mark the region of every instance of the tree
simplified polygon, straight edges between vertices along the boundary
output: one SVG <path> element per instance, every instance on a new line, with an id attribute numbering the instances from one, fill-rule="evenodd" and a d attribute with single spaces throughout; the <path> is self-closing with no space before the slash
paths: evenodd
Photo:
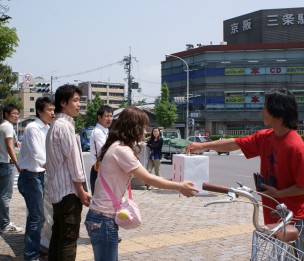
<path id="1" fill-rule="evenodd" d="M 2 13 L 1 12 L 0 19 L 0 62 L 3 62 L 6 58 L 11 57 L 15 53 L 16 49 L 18 46 L 19 39 L 16 32 L 16 28 L 11 28 L 6 26 L 7 20 L 9 17 Z"/>
<path id="2" fill-rule="evenodd" d="M 73 117 L 73 118 L 75 122 L 75 129 L 76 133 L 79 133 L 81 129 L 83 129 L 85 126 L 85 115 L 81 115 L 80 113 L 80 115 Z"/>
<path id="3" fill-rule="evenodd" d="M 87 112 L 85 124 L 87 126 L 95 126 L 97 121 L 97 112 L 100 106 L 105 103 L 104 101 L 100 99 L 99 94 L 97 91 L 94 98 L 90 103 L 89 101 Z"/>
<path id="4" fill-rule="evenodd" d="M 127 100 L 123 100 L 119 106 L 119 108 L 127 108 L 128 107 L 128 103 Z"/>
<path id="5" fill-rule="evenodd" d="M 145 105 L 146 103 L 146 99 L 142 99 L 142 100 L 136 102 L 131 105 L 134 106 Z"/>
<path id="6" fill-rule="evenodd" d="M 17 80 L 17 76 L 12 73 L 12 70 L 10 66 L 6 65 L 4 65 L 0 63 L 0 110 L 2 111 L 3 107 L 7 104 L 12 103 L 19 107 L 20 111 L 23 108 L 22 103 L 20 98 L 16 96 L 17 90 L 13 90 L 11 89 L 13 85 L 16 81 Z M 2 116 L 0 116 L 0 119 L 2 119 Z"/>
<path id="7" fill-rule="evenodd" d="M 164 83 L 163 85 L 162 83 L 161 93 L 161 97 L 158 97 L 155 102 L 156 106 L 155 105 L 155 110 L 156 122 L 161 126 L 165 128 L 167 128 L 171 126 L 175 122 L 178 117 L 176 110 L 177 110 L 176 105 L 169 102 L 169 89 L 166 83 Z"/>
<path id="8" fill-rule="evenodd" d="M 11 18 L 5 14 L 8 10 L 8 7 L 0 3 L 0 109 L 2 110 L 3 106 L 9 103 L 13 103 L 17 105 L 22 110 L 21 102 L 20 98 L 19 98 L 14 95 L 18 92 L 11 89 L 17 80 L 17 76 L 12 74 L 12 67 L 3 64 L 6 58 L 12 57 L 15 52 L 18 45 L 19 40 L 15 28 L 10 28 L 6 26 L 7 21 Z"/>

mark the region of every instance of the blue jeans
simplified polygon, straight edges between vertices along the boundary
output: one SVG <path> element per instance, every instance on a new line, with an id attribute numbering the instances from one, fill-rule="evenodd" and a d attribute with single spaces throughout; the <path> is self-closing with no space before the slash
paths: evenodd
<path id="1" fill-rule="evenodd" d="M 94 256 L 94 261 L 118 261 L 118 227 L 115 222 L 114 218 L 110 218 L 89 210 L 86 217 L 85 224 L 93 248 Z"/>
<path id="2" fill-rule="evenodd" d="M 45 220 L 44 213 L 44 207 L 43 203 L 44 193 L 44 171 L 39 173 L 35 172 L 31 172 L 26 170 L 22 170 L 19 176 L 18 181 L 18 187 L 19 191 L 24 198 L 28 212 L 27 219 L 25 235 L 24 244 L 25 242 L 24 253 L 24 260 L 30 260 L 39 257 L 41 235 L 41 231 Z"/>
<path id="3" fill-rule="evenodd" d="M 4 229 L 10 223 L 9 212 L 9 203 L 12 197 L 14 180 L 17 170 L 14 164 L 8 163 L 0 163 L 0 229 Z"/>

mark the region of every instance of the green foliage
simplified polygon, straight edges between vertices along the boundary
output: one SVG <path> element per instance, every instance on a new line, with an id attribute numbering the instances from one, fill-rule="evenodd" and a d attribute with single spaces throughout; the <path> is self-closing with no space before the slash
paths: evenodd
<path id="1" fill-rule="evenodd" d="M 171 126 L 176 121 L 178 116 L 176 112 L 177 108 L 176 108 L 175 104 L 169 102 L 169 89 L 166 83 L 162 84 L 161 92 L 161 96 L 160 98 L 158 97 L 155 101 L 155 110 L 156 122 L 161 126 L 165 128 L 167 128 Z"/>
<path id="2" fill-rule="evenodd" d="M 145 105 L 146 103 L 146 99 L 145 99 L 138 101 L 132 104 L 132 106 L 134 106 Z"/>
<path id="3" fill-rule="evenodd" d="M 85 115 L 80 115 L 73 117 L 75 122 L 75 129 L 76 133 L 79 133 L 81 129 L 83 129 L 85 126 L 86 118 L 85 120 Z"/>
<path id="4" fill-rule="evenodd" d="M 133 103 L 131 106 L 135 106 L 144 105 L 146 104 L 146 99 L 144 99 Z M 123 100 L 119 106 L 119 108 L 125 108 L 129 107 L 128 102 L 125 100 Z"/>
<path id="5" fill-rule="evenodd" d="M 15 91 L 11 90 L 11 89 L 13 85 L 16 81 L 17 80 L 17 76 L 12 74 L 12 70 L 11 67 L 0 63 L 0 110 L 2 111 L 3 106 L 7 104 L 12 103 L 19 107 L 20 111 L 23 108 L 22 103 L 20 98 L 15 95 L 18 91 Z"/>
<path id="6" fill-rule="evenodd" d="M 12 70 L 10 66 L 2 64 L 3 62 L 14 54 L 18 45 L 19 40 L 15 28 L 10 28 L 5 25 L 7 20 L 11 18 L 4 13 L 8 11 L 8 8 L 1 4 L 0 7 L 1 12 L 0 19 L 0 108 L 2 112 L 3 106 L 9 103 L 12 103 L 16 105 L 21 109 L 22 109 L 21 99 L 13 95 L 17 92 L 10 89 L 16 81 L 18 76 L 12 74 Z"/>
<path id="7" fill-rule="evenodd" d="M 18 96 L 12 95 L 8 95 L 10 96 L 7 96 L 3 104 L 5 106 L 7 104 L 11 104 L 9 103 L 16 105 L 19 109 L 20 110 L 24 109 L 23 108 L 23 105 L 21 100 Z"/>
<path id="8" fill-rule="evenodd" d="M 119 108 L 127 108 L 128 106 L 128 104 L 126 100 L 123 100 L 119 106 Z"/>
<path id="9" fill-rule="evenodd" d="M 17 35 L 16 30 L 15 28 L 10 28 L 4 25 L 5 23 L 1 22 L 3 23 L 0 23 L 0 60 L 1 62 L 5 60 L 6 58 L 11 57 L 15 53 L 16 49 L 18 46 L 19 39 Z"/>
<path id="10" fill-rule="evenodd" d="M 97 121 L 97 112 L 100 106 L 105 103 L 103 100 L 101 100 L 98 92 L 96 92 L 94 99 L 90 102 L 89 102 L 88 106 L 87 113 L 85 121 L 85 126 L 95 126 Z"/>

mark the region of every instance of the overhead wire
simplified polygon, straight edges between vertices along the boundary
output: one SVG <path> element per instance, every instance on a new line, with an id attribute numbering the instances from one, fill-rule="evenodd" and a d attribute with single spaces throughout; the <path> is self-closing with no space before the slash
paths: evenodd
<path id="1" fill-rule="evenodd" d="M 52 77 L 54 78 L 53 79 L 67 78 L 68 77 L 76 76 L 92 72 L 100 70 L 117 64 L 121 64 L 122 62 L 122 60 L 119 61 L 105 65 L 101 66 L 97 68 L 88 70 L 81 72 L 65 75 Z"/>

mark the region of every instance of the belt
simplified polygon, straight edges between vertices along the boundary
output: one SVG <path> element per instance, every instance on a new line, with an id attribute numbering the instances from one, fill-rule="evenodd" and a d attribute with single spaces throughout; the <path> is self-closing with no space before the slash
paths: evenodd
<path id="1" fill-rule="evenodd" d="M 0 162 L 0 165 L 7 164 L 13 164 L 15 163 L 7 162 Z"/>
<path id="2" fill-rule="evenodd" d="M 25 169 L 21 169 L 21 173 L 23 171 L 25 171 L 38 174 L 44 174 L 45 172 L 46 171 L 42 171 L 38 172 L 32 171 Z"/>
<path id="3" fill-rule="evenodd" d="M 115 214 L 113 214 L 105 213 L 90 209 L 90 211 L 96 214 L 98 214 L 109 218 L 113 218 L 114 219 L 115 218 Z"/>

